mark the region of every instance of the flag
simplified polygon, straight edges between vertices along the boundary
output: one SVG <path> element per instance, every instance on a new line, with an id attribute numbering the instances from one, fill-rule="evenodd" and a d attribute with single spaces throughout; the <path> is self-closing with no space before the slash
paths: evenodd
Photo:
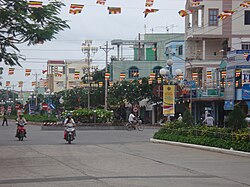
<path id="1" fill-rule="evenodd" d="M 192 7 L 196 7 L 200 5 L 200 2 L 192 2 L 191 5 Z"/>
<path id="2" fill-rule="evenodd" d="M 79 71 L 75 71 L 74 78 L 75 79 L 79 79 L 80 77 L 80 72 Z"/>
<path id="3" fill-rule="evenodd" d="M 61 77 L 62 77 L 63 73 L 60 71 L 58 71 L 56 76 Z"/>
<path id="4" fill-rule="evenodd" d="M 47 70 L 42 70 L 43 75 L 44 74 L 47 73 Z"/>
<path id="5" fill-rule="evenodd" d="M 108 73 L 105 73 L 105 80 L 109 80 L 110 76 L 110 73 L 106 72 Z"/>
<path id="6" fill-rule="evenodd" d="M 110 81 L 109 84 L 110 88 L 111 87 L 113 86 L 113 82 Z"/>
<path id="7" fill-rule="evenodd" d="M 121 8 L 119 7 L 108 7 L 109 14 L 121 14 Z"/>
<path id="8" fill-rule="evenodd" d="M 191 10 L 181 10 L 178 12 L 181 17 L 184 17 L 190 14 L 192 14 L 193 11 Z"/>
<path id="9" fill-rule="evenodd" d="M 38 1 L 29 1 L 28 3 L 28 7 L 31 8 L 41 8 L 43 3 L 44 2 Z"/>
<path id="10" fill-rule="evenodd" d="M 100 82 L 98 83 L 100 88 L 101 87 L 103 86 L 103 82 Z"/>
<path id="11" fill-rule="evenodd" d="M 212 79 L 212 71 L 207 71 L 207 79 Z M 197 77 L 198 77 L 198 76 L 197 75 Z"/>
<path id="12" fill-rule="evenodd" d="M 161 84 L 162 81 L 161 78 L 157 78 L 157 83 L 160 84 Z"/>
<path id="13" fill-rule="evenodd" d="M 146 0 L 146 4 L 145 5 L 146 7 L 150 7 L 153 6 L 154 0 Z"/>
<path id="14" fill-rule="evenodd" d="M 34 80 L 32 83 L 32 86 L 36 86 L 36 82 Z"/>
<path id="15" fill-rule="evenodd" d="M 146 18 L 149 13 L 154 13 L 160 10 L 158 9 L 145 9 L 143 13 L 144 13 L 144 18 Z"/>
<path id="16" fill-rule="evenodd" d="M 218 15 L 218 19 L 223 20 L 227 18 L 228 17 L 233 15 L 235 11 L 233 10 L 226 10 L 224 11 Z"/>
<path id="17" fill-rule="evenodd" d="M 243 3 L 241 3 L 240 6 L 244 8 L 248 8 L 250 4 L 250 1 L 249 3 L 245 2 Z"/>
<path id="18" fill-rule="evenodd" d="M 97 0 L 96 4 L 105 5 L 106 1 L 107 0 Z"/>
<path id="19" fill-rule="evenodd" d="M 32 69 L 26 69 L 25 72 L 25 76 L 30 76 L 31 70 Z"/>
<path id="20" fill-rule="evenodd" d="M 153 81 L 150 79 L 148 80 L 148 84 L 152 84 Z"/>
<path id="21" fill-rule="evenodd" d="M 15 68 L 9 68 L 9 72 L 8 73 L 9 75 L 13 75 L 14 73 Z"/>
<path id="22" fill-rule="evenodd" d="M 120 81 L 125 79 L 126 75 L 126 73 L 125 72 L 121 72 L 120 75 Z"/>
<path id="23" fill-rule="evenodd" d="M 23 81 L 19 81 L 18 84 L 20 85 L 17 87 L 23 87 Z"/>
<path id="24" fill-rule="evenodd" d="M 155 79 L 156 73 L 150 73 L 150 79 L 153 80 Z"/>
<path id="25" fill-rule="evenodd" d="M 192 78 L 197 78 L 198 77 L 198 73 L 192 73 Z"/>
<path id="26" fill-rule="evenodd" d="M 7 87 L 10 86 L 10 81 L 6 81 L 6 85 Z"/>
<path id="27" fill-rule="evenodd" d="M 71 14 L 76 14 L 81 13 L 82 9 L 83 9 L 84 5 L 76 4 L 71 4 L 69 12 Z"/>

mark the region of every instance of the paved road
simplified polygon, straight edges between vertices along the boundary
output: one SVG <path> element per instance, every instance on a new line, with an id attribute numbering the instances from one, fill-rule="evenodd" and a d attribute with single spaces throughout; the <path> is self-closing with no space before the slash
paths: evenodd
<path id="1" fill-rule="evenodd" d="M 164 186 L 183 187 L 202 187 L 210 186 L 227 187 L 250 186 L 250 159 L 242 157 L 194 149 L 175 146 L 159 144 L 153 144 L 148 141 L 155 130 L 147 129 L 142 132 L 134 131 L 130 132 L 126 131 L 77 131 L 77 140 L 71 145 L 66 144 L 62 138 L 62 132 L 58 131 L 41 131 L 39 126 L 28 126 L 28 137 L 24 142 L 20 142 L 14 139 L 15 126 L 12 124 L 8 127 L 4 127 L 0 126 L 0 187 L 29 187 L 76 186 L 139 187 Z"/>

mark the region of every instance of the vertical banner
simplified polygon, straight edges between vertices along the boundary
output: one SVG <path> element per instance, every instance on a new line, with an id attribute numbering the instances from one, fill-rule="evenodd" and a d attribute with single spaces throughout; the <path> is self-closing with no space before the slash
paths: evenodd
<path id="1" fill-rule="evenodd" d="M 163 114 L 164 116 L 169 115 L 173 116 L 175 113 L 175 86 L 173 85 L 163 85 Z"/>

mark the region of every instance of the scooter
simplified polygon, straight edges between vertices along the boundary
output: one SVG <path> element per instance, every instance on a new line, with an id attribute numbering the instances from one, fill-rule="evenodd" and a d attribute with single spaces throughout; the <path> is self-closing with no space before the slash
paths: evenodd
<path id="1" fill-rule="evenodd" d="M 24 126 L 25 125 L 18 125 L 17 130 L 17 137 L 19 141 L 23 141 L 24 137 L 26 137 L 26 130 Z"/>
<path id="2" fill-rule="evenodd" d="M 69 143 L 67 144 L 71 144 L 71 143 L 75 138 L 75 129 L 73 125 L 74 124 L 67 124 L 65 130 L 66 135 L 65 133 L 65 140 Z"/>

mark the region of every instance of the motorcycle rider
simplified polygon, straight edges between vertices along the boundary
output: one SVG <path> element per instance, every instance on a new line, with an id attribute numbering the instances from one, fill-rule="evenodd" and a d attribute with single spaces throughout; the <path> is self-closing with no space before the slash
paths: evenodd
<path id="1" fill-rule="evenodd" d="M 73 119 L 71 114 L 67 114 L 67 116 L 65 120 L 64 121 L 64 127 L 65 125 L 64 134 L 64 139 L 66 139 L 67 132 L 66 129 L 69 128 L 76 126 L 75 125 L 75 123 Z M 76 133 L 74 129 L 74 138 L 76 135 Z"/>
<path id="2" fill-rule="evenodd" d="M 24 118 L 22 114 L 20 114 L 16 120 L 17 127 L 16 132 L 16 136 L 14 137 L 18 137 L 17 134 L 18 136 L 18 131 L 20 126 L 24 127 L 27 123 L 26 119 Z M 26 137 L 26 129 L 23 130 L 25 130 L 24 134 L 25 132 L 24 137 Z"/>

